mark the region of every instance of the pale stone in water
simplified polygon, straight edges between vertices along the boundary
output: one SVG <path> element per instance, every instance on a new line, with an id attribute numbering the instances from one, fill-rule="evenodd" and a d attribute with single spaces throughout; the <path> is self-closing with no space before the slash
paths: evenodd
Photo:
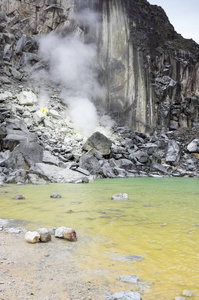
<path id="1" fill-rule="evenodd" d="M 116 277 L 116 281 L 117 280 L 124 282 L 138 284 L 139 280 L 139 277 L 136 275 L 128 275 L 126 276 Z"/>
<path id="2" fill-rule="evenodd" d="M 136 292 L 133 292 L 129 290 L 124 291 L 118 292 L 109 297 L 108 300 L 141 300 L 140 294 Z"/>
<path id="3" fill-rule="evenodd" d="M 183 291 L 183 296 L 190 297 L 194 296 L 193 295 L 193 294 L 190 290 L 186 289 L 184 290 Z"/>
<path id="4" fill-rule="evenodd" d="M 36 231 L 30 232 L 32 231 L 27 231 L 29 232 L 26 232 L 25 236 L 25 240 L 30 243 L 36 243 L 38 242 L 40 238 L 40 234 Z"/>
<path id="5" fill-rule="evenodd" d="M 121 194 L 123 193 L 119 193 L 114 195 L 110 198 L 113 200 L 120 201 L 129 200 L 128 194 L 125 193 Z"/>

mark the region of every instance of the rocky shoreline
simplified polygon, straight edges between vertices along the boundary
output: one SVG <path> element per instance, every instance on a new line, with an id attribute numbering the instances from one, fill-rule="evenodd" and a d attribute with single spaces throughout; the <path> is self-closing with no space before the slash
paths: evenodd
<path id="1" fill-rule="evenodd" d="M 34 240 L 29 240 L 30 236 L 30 232 L 25 229 L 27 222 L 18 220 L 8 219 L 0 219 L 0 243 L 1 257 L 0 261 L 2 273 L 0 284 L 0 296 L 4 299 L 10 299 L 15 296 L 21 299 L 30 299 L 34 295 L 39 299 L 76 299 L 81 300 L 92 299 L 101 300 L 99 299 L 116 300 L 145 300 L 144 293 L 146 288 L 152 288 L 153 284 L 149 282 L 144 282 L 140 280 L 139 276 L 135 274 L 131 274 L 124 276 L 117 276 L 113 282 L 104 281 L 103 274 L 95 270 L 81 269 L 76 262 L 77 258 L 75 254 L 78 244 L 82 247 L 82 242 L 72 243 L 67 239 L 63 238 L 62 234 L 64 227 L 61 227 L 55 230 L 55 228 L 49 231 L 43 228 L 38 230 L 34 234 L 39 232 L 40 239 L 35 240 L 36 235 L 34 235 Z M 182 296 L 176 296 L 174 300 L 185 300 L 187 297 L 191 299 L 194 295 L 191 290 L 185 289 L 181 293 Z M 128 261 L 134 260 L 138 262 L 142 261 L 142 257 L 130 256 L 117 257 L 118 260 L 124 259 Z M 51 232 L 52 238 L 47 238 L 46 234 Z M 112 257 L 113 253 L 111 253 L 110 259 L 116 260 L 116 257 Z M 85 272 L 87 277 L 92 279 L 85 280 Z M 98 281 L 94 280 L 97 275 Z M 23 246 L 23 253 L 21 250 Z M 127 286 L 129 288 L 124 290 Z"/>
<path id="2" fill-rule="evenodd" d="M 0 109 L 1 113 L 0 136 L 0 182 L 22 184 L 27 182 L 34 184 L 45 184 L 49 182 L 60 182 L 85 183 L 98 178 L 152 177 L 160 177 L 164 176 L 175 177 L 199 177 L 199 165 L 198 161 L 199 149 L 199 128 L 197 127 L 191 129 L 185 128 L 173 131 L 150 134 L 138 132 L 133 132 L 129 127 L 121 127 L 112 122 L 112 126 L 103 123 L 104 116 L 102 115 L 98 126 L 89 137 L 75 130 L 74 125 L 71 120 L 68 108 L 63 102 L 58 89 L 49 89 L 51 97 L 46 108 L 39 103 L 37 89 L 30 86 L 27 88 L 28 82 L 19 85 L 10 78 L 6 78 L 11 85 L 5 84 L 0 88 Z"/>

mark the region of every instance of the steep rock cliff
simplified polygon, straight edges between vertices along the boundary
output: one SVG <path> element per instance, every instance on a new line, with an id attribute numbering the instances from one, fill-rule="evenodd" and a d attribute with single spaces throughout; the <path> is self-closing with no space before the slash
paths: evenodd
<path id="1" fill-rule="evenodd" d="M 107 88 L 106 103 L 109 110 L 125 124 L 139 131 L 146 131 L 156 129 L 163 130 L 176 129 L 179 127 L 192 127 L 198 123 L 199 85 L 199 47 L 194 41 L 184 39 L 178 34 L 175 31 L 161 7 L 150 5 L 147 1 L 139 0 L 130 1 L 128 0 L 114 0 L 110 1 L 101 1 L 102 21 L 102 32 L 100 48 L 101 58 L 104 70 L 104 76 Z"/>
<path id="2" fill-rule="evenodd" d="M 26 76 L 22 69 L 26 64 L 33 65 L 41 60 L 37 55 L 37 36 L 47 34 L 52 31 L 85 36 L 85 42 L 95 42 L 98 48 L 98 61 L 94 62 L 98 73 L 99 82 L 106 87 L 100 100 L 97 105 L 105 109 L 123 125 L 129 125 L 133 130 L 149 132 L 156 130 L 172 130 L 182 127 L 192 127 L 197 125 L 199 121 L 199 46 L 194 41 L 184 39 L 176 33 L 161 7 L 151 5 L 145 0 L 47 0 L 40 1 L 22 0 L 15 0 L 11 1 L 2 1 L 0 17 L 0 40 L 1 74 L 17 80 L 24 80 Z M 96 22 L 95 26 L 90 26 L 86 20 L 82 23 L 74 16 L 74 12 L 79 12 L 88 7 L 99 13 L 100 22 Z M 2 83 L 6 83 L 6 77 L 2 76 Z"/>

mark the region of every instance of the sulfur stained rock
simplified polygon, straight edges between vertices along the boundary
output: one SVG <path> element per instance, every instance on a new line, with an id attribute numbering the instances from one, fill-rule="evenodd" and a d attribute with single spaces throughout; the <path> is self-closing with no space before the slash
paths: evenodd
<path id="1" fill-rule="evenodd" d="M 76 233 L 74 229 L 70 228 L 68 228 L 64 230 L 63 234 L 63 238 L 73 242 L 76 241 L 77 241 Z"/>
<path id="2" fill-rule="evenodd" d="M 55 231 L 55 237 L 62 238 L 63 238 L 70 241 L 77 241 L 76 233 L 74 229 L 70 228 L 69 228 L 62 226 L 63 227 L 58 227 Z"/>
<path id="3" fill-rule="evenodd" d="M 39 242 L 40 236 L 40 234 L 36 231 L 30 232 L 32 231 L 27 231 L 29 232 L 26 232 L 25 236 L 25 240 L 29 243 L 35 243 Z"/>

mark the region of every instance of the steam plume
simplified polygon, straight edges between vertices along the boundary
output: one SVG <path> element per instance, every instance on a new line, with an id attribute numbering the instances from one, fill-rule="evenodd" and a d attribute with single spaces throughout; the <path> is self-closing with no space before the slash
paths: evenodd
<path id="1" fill-rule="evenodd" d="M 87 135 L 91 134 L 95 129 L 95 128 L 98 123 L 98 118 L 96 109 L 92 101 L 100 98 L 102 91 L 102 87 L 98 84 L 96 71 L 95 73 L 93 65 L 97 55 L 96 44 L 86 43 L 84 41 L 84 37 L 80 35 L 71 35 L 64 36 L 60 34 L 52 32 L 46 36 L 39 38 L 39 49 L 38 54 L 42 60 L 46 61 L 48 65 L 48 70 L 42 72 L 42 76 L 46 76 L 61 87 L 62 91 L 61 95 L 64 101 L 68 106 L 75 129 Z M 98 16 L 94 13 L 87 9 L 76 16 L 80 23 L 84 22 L 87 26 L 91 26 L 94 22 L 97 23 Z"/>

